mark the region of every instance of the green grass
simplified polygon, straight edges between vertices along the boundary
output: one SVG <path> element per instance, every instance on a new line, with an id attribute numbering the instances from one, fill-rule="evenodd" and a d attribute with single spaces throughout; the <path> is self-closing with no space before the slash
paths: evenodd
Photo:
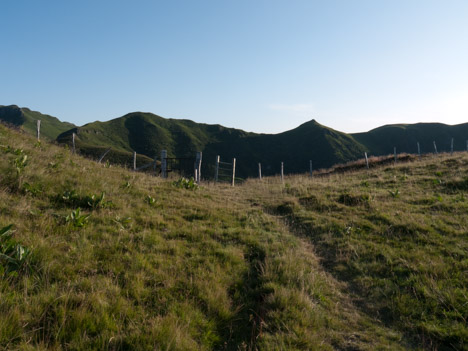
<path id="1" fill-rule="evenodd" d="M 395 167 L 374 168 L 370 171 L 310 178 L 300 176 L 286 177 L 283 185 L 279 178 L 265 177 L 262 181 L 248 180 L 238 187 L 202 184 L 198 187 L 189 180 L 166 180 L 118 167 L 108 167 L 72 154 L 69 150 L 46 143 L 36 144 L 34 139 L 0 126 L 0 229 L 11 225 L 14 231 L 8 240 L 30 251 L 21 270 L 0 277 L 0 350 L 343 350 L 466 349 L 467 243 L 467 183 L 468 155 L 441 156 Z M 19 155 L 27 155 L 27 163 L 18 175 L 15 163 Z"/>
<path id="2" fill-rule="evenodd" d="M 41 127 L 40 132 L 41 138 L 50 141 L 55 140 L 58 136 L 60 134 L 75 127 L 72 123 L 62 122 L 55 117 L 25 108 L 20 108 L 17 106 L 14 105 L 10 106 L 0 106 L 0 120 L 16 126 L 21 127 L 28 133 L 35 136 L 37 132 L 37 120 L 41 120 Z"/>
<path id="3" fill-rule="evenodd" d="M 468 208 L 466 180 L 468 161 L 468 154 L 454 154 L 431 158 L 424 161 L 344 175 L 335 175 L 311 181 L 299 177 L 291 178 L 287 188 L 270 195 L 267 201 L 271 209 L 286 219 L 292 229 L 313 244 L 325 267 L 334 277 L 349 284 L 350 294 L 365 313 L 377 316 L 386 326 L 402 332 L 410 343 L 425 349 L 456 350 L 467 349 L 468 331 L 466 320 L 468 313 L 468 220 L 466 215 Z"/>

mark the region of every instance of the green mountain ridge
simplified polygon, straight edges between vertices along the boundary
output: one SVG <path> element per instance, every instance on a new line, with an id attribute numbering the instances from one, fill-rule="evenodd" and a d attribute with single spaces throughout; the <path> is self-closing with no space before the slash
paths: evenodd
<path id="1" fill-rule="evenodd" d="M 0 119 L 18 125 L 22 125 L 26 131 L 35 133 L 35 119 L 43 119 L 44 132 L 60 143 L 71 145 L 72 133 L 77 133 L 76 146 L 81 154 L 97 159 L 109 148 L 113 149 L 105 158 L 111 162 L 131 165 L 133 151 L 138 153 L 138 165 L 151 162 L 154 157 L 159 159 L 162 150 L 167 150 L 169 157 L 192 158 L 198 150 L 203 152 L 202 170 L 204 177 L 214 177 L 215 156 L 220 155 L 222 161 L 229 162 L 235 157 L 237 161 L 237 174 L 241 177 L 257 176 L 258 162 L 262 164 L 263 175 L 273 175 L 280 173 L 280 163 L 284 161 L 285 173 L 303 173 L 309 171 L 309 160 L 312 160 L 314 169 L 325 168 L 363 158 L 364 152 L 376 156 L 392 154 L 395 146 L 398 153 L 416 153 L 418 141 L 422 153 L 434 152 L 433 142 L 435 141 L 439 152 L 449 152 L 451 140 L 454 137 L 454 151 L 465 150 L 468 137 L 468 123 L 452 126 L 439 123 L 427 123 L 387 125 L 362 133 L 347 134 L 322 125 L 313 119 L 291 130 L 276 134 L 259 134 L 222 126 L 199 123 L 184 119 L 169 119 L 147 112 L 133 112 L 106 122 L 97 121 L 78 127 L 55 118 L 15 106 L 1 106 L 0 111 Z"/>
<path id="2" fill-rule="evenodd" d="M 461 124 L 452 126 L 440 123 L 419 123 L 415 124 L 403 124 L 387 125 L 377 128 L 365 133 L 360 133 L 352 134 L 357 141 L 365 145 L 374 153 L 379 155 L 393 153 L 393 147 L 397 147 L 397 152 L 417 153 L 417 143 L 420 142 L 421 153 L 427 153 L 434 152 L 433 142 L 435 141 L 438 151 L 445 152 L 450 151 L 451 147 L 451 139 L 454 138 L 454 150 L 459 151 L 466 150 L 466 140 L 468 140 L 468 123 Z"/>
<path id="3" fill-rule="evenodd" d="M 265 175 L 279 173 L 280 162 L 286 162 L 288 171 L 297 173 L 307 171 L 310 158 L 314 159 L 318 166 L 324 167 L 355 159 L 365 151 L 365 147 L 356 142 L 351 136 L 323 126 L 315 121 L 308 122 L 295 129 L 278 134 L 258 134 L 221 126 L 196 123 L 189 120 L 166 119 L 150 113 L 134 112 L 110 121 L 89 123 L 75 130 L 79 140 L 79 147 L 89 153 L 92 148 L 98 146 L 112 147 L 123 152 L 135 152 L 151 157 L 159 157 L 161 150 L 167 150 L 169 157 L 192 157 L 196 151 L 202 151 L 204 160 L 204 173 L 212 177 L 215 157 L 219 154 L 224 161 L 229 161 L 234 157 L 238 159 L 237 171 L 241 177 L 256 175 L 258 162 L 263 163 Z M 70 143 L 71 130 L 60 135 L 57 140 L 63 143 Z"/>
<path id="4" fill-rule="evenodd" d="M 36 135 L 36 121 L 41 119 L 41 137 L 50 140 L 55 140 L 59 134 L 60 134 L 76 126 L 72 123 L 60 121 L 58 118 L 35 111 L 33 111 L 28 108 L 21 108 L 15 105 L 5 106 L 0 105 L 0 120 L 15 126 L 18 127 L 22 127 L 26 132 Z"/>

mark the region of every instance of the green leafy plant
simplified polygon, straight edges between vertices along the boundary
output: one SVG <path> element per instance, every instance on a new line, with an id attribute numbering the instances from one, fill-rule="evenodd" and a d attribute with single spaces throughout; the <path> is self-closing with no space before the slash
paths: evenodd
<path id="1" fill-rule="evenodd" d="M 29 267 L 29 258 L 31 254 L 31 250 L 15 241 L 12 237 L 14 232 L 12 229 L 13 225 L 11 224 L 0 229 L 0 276 L 16 276 L 20 272 Z"/>
<path id="2" fill-rule="evenodd" d="M 131 223 L 132 219 L 133 218 L 129 217 L 122 218 L 118 216 L 115 217 L 117 218 L 113 219 L 113 222 L 117 224 L 122 231 L 131 227 Z"/>
<path id="3" fill-rule="evenodd" d="M 389 190 L 389 194 L 394 198 L 398 198 L 400 193 L 399 190 L 400 189 L 396 189 L 393 191 Z"/>
<path id="4" fill-rule="evenodd" d="M 181 177 L 176 181 L 172 182 L 173 186 L 184 189 L 194 190 L 198 189 L 199 186 L 198 185 L 195 181 L 193 177 L 189 178 L 191 179 L 184 178 L 186 177 Z"/>
<path id="5" fill-rule="evenodd" d="M 36 184 L 31 184 L 27 182 L 25 182 L 22 187 L 23 192 L 26 194 L 28 194 L 34 197 L 39 195 L 42 193 L 42 189 L 40 185 Z"/>
<path id="6" fill-rule="evenodd" d="M 77 207 L 88 208 L 94 210 L 108 207 L 112 207 L 115 205 L 110 201 L 105 201 L 105 193 L 103 192 L 99 195 L 94 194 L 82 196 L 77 193 L 74 189 L 70 189 L 63 192 L 63 193 L 56 196 L 55 197 L 56 202 L 61 203 L 67 206 L 72 207 Z"/>
<path id="7" fill-rule="evenodd" d="M 124 189 L 128 189 L 131 188 L 131 183 L 129 181 L 125 181 L 127 182 L 123 183 L 121 187 Z"/>
<path id="8" fill-rule="evenodd" d="M 102 191 L 100 196 L 93 194 L 87 197 L 87 204 L 90 208 L 95 209 L 107 207 L 109 207 L 113 204 L 109 201 L 104 201 L 105 195 L 104 191 L 103 193 Z"/>
<path id="9" fill-rule="evenodd" d="M 81 214 L 81 210 L 82 209 L 78 208 L 77 209 L 73 211 L 68 215 L 65 218 L 65 222 L 73 226 L 74 227 L 79 228 L 83 227 L 88 223 L 88 219 L 91 215 L 83 215 Z"/>
<path id="10" fill-rule="evenodd" d="M 150 205 L 154 205 L 156 201 L 157 200 L 149 195 L 148 194 L 145 198 L 145 201 Z"/>
<path id="11" fill-rule="evenodd" d="M 28 163 L 28 157 L 24 152 L 22 149 L 16 149 L 13 153 L 17 156 L 12 162 L 13 167 L 15 171 L 15 175 L 16 177 L 15 181 L 17 190 L 18 189 L 20 189 L 22 185 L 23 176 L 24 170 Z"/>

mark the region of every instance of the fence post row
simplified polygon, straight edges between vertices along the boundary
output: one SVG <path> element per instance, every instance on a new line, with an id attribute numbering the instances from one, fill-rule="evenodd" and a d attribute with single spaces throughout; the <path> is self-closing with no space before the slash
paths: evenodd
<path id="1" fill-rule="evenodd" d="M 258 171 L 259 179 L 262 180 L 262 174 L 261 163 L 258 163 Z"/>
<path id="2" fill-rule="evenodd" d="M 235 178 L 236 162 L 236 158 L 233 158 L 232 161 L 232 186 L 236 185 L 235 184 Z"/>
<path id="3" fill-rule="evenodd" d="M 161 174 L 162 178 L 167 178 L 167 150 L 162 150 L 161 153 Z"/>
<path id="4" fill-rule="evenodd" d="M 37 140 L 40 141 L 40 130 L 41 120 L 37 120 Z"/>
<path id="5" fill-rule="evenodd" d="M 365 152 L 365 156 L 366 164 L 367 169 L 369 169 L 369 164 L 368 159 L 367 152 Z"/>
<path id="6" fill-rule="evenodd" d="M 195 180 L 197 184 L 199 184 L 201 179 L 201 168 L 202 156 L 202 152 L 197 152 L 196 155 L 195 166 L 194 164 L 195 172 Z"/>
<path id="7" fill-rule="evenodd" d="M 219 171 L 220 157 L 218 154 L 216 157 L 215 177 L 215 182 L 218 182 L 219 175 Z"/>

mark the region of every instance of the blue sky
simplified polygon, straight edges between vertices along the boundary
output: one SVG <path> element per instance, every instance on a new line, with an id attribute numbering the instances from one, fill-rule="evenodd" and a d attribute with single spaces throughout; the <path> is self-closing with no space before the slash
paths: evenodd
<path id="1" fill-rule="evenodd" d="M 97 120 L 105 121 L 135 111 L 146 111 L 170 118 L 185 118 L 204 123 L 219 124 L 256 132 L 275 133 L 291 129 L 311 119 L 341 131 L 350 132 L 364 131 L 386 124 L 436 121 L 451 124 L 468 123 L 468 0 L 430 0 L 329 0 L 317 1 L 283 0 L 150 0 L 146 1 L 114 0 L 75 1 L 51 0 L 0 0 L 0 105 L 17 104 L 80 125 Z"/>

